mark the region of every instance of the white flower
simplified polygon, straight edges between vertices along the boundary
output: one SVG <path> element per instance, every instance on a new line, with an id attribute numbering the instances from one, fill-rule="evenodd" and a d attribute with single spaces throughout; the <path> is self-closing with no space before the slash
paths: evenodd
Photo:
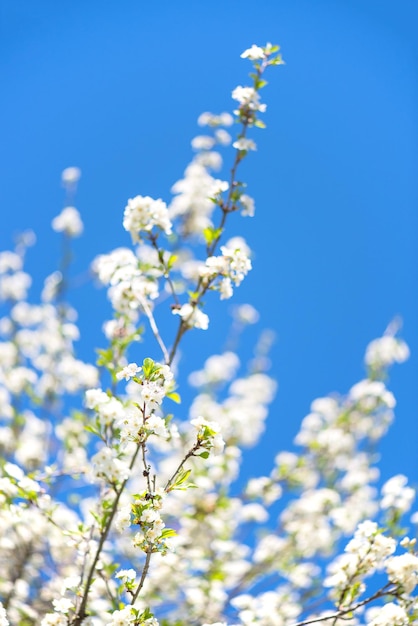
<path id="1" fill-rule="evenodd" d="M 165 389 L 158 382 L 145 380 L 142 385 L 140 393 L 141 393 L 142 400 L 148 404 L 154 405 L 156 404 L 160 405 L 165 395 Z"/>
<path id="2" fill-rule="evenodd" d="M 386 367 L 390 366 L 393 362 L 401 363 L 405 361 L 409 358 L 409 348 L 405 342 L 391 335 L 386 335 L 373 341 L 368 345 L 365 356 L 365 361 L 367 365 L 373 368 Z"/>
<path id="3" fill-rule="evenodd" d="M 57 232 L 63 232 L 70 237 L 74 237 L 78 236 L 82 233 L 83 229 L 83 224 L 80 215 L 78 211 L 75 207 L 69 206 L 64 208 L 60 214 L 53 219 L 52 224 L 52 228 Z"/>
<path id="4" fill-rule="evenodd" d="M 127 626 L 134 623 L 136 621 L 134 615 L 130 606 L 127 606 L 122 609 L 114 611 L 111 615 L 112 621 L 106 623 L 106 626 Z"/>
<path id="5" fill-rule="evenodd" d="M 150 431 L 157 436 L 163 437 L 164 438 L 168 438 L 169 435 L 166 427 L 165 422 L 162 418 L 152 413 L 146 422 L 146 428 Z"/>
<path id="6" fill-rule="evenodd" d="M 151 508 L 147 508 L 149 509 L 144 509 L 139 520 L 145 523 L 150 524 L 152 523 L 160 520 L 160 516 L 158 512 Z"/>
<path id="7" fill-rule="evenodd" d="M 6 462 L 3 467 L 3 469 L 10 477 L 14 478 L 19 481 L 23 479 L 25 475 L 22 469 L 18 466 L 12 463 L 8 462 Z"/>
<path id="8" fill-rule="evenodd" d="M 116 375 L 117 380 L 121 380 L 123 379 L 128 380 L 133 377 L 140 371 L 141 371 L 141 367 L 137 365 L 137 364 L 133 362 L 134 363 L 130 363 L 121 370 Z"/>
<path id="9" fill-rule="evenodd" d="M 415 490 L 412 488 L 407 486 L 407 478 L 403 475 L 400 474 L 393 477 L 384 484 L 382 488 L 382 495 L 381 508 L 383 509 L 394 508 L 403 513 L 409 510 L 415 497 Z"/>
<path id="10" fill-rule="evenodd" d="M 241 137 L 232 144 L 232 146 L 238 150 L 243 151 L 256 150 L 256 145 L 254 141 L 253 140 L 242 137 Z"/>
<path id="11" fill-rule="evenodd" d="M 211 199 L 227 189 L 228 183 L 213 178 L 209 173 L 208 169 L 219 169 L 222 162 L 221 156 L 215 151 L 203 151 L 197 155 L 185 170 L 184 177 L 175 183 L 172 188 L 172 192 L 176 194 L 169 207 L 170 218 L 180 217 L 182 221 L 181 230 L 188 234 L 194 233 L 201 234 L 203 229 L 211 225 L 211 216 L 215 206 Z"/>
<path id="12" fill-rule="evenodd" d="M 203 385 L 229 381 L 234 377 L 239 366 L 240 362 L 236 354 L 232 352 L 226 352 L 220 355 L 211 355 L 206 361 L 202 370 L 191 373 L 189 377 L 189 384 L 198 387 Z"/>
<path id="13" fill-rule="evenodd" d="M 243 207 L 241 212 L 242 216 L 246 216 L 253 217 L 255 213 L 255 204 L 254 199 L 247 195 L 248 194 L 243 194 L 240 198 L 240 202 L 242 206 Z"/>
<path id="14" fill-rule="evenodd" d="M 418 583 L 418 557 L 415 555 L 408 552 L 401 555 L 388 558 L 385 563 L 388 576 L 391 582 L 401 585 L 404 591 L 409 594 L 414 590 Z"/>
<path id="15" fill-rule="evenodd" d="M 258 322 L 259 318 L 259 314 L 257 310 L 253 306 L 249 304 L 242 304 L 244 305 L 237 306 L 234 311 L 234 318 L 238 321 L 243 324 L 254 324 Z"/>
<path id="16" fill-rule="evenodd" d="M 233 294 L 232 282 L 230 278 L 226 277 L 221 281 L 220 286 L 220 299 L 222 300 L 231 298 Z"/>
<path id="17" fill-rule="evenodd" d="M 148 196 L 144 197 L 139 195 L 129 200 L 127 206 L 125 207 L 123 225 L 125 229 L 131 233 L 133 241 L 139 242 L 141 240 L 140 235 L 141 231 L 150 232 L 153 227 L 157 227 L 164 231 L 167 235 L 172 233 L 172 226 L 169 218 L 166 204 L 160 199 L 155 200 Z"/>
<path id="18" fill-rule="evenodd" d="M 9 622 L 7 618 L 6 610 L 4 608 L 2 603 L 0 601 L 0 626 L 9 626 Z"/>
<path id="19" fill-rule="evenodd" d="M 219 455 L 223 452 L 225 444 L 220 432 L 220 425 L 214 421 L 207 421 L 203 416 L 199 416 L 191 420 L 191 424 L 197 429 L 199 438 L 202 446 L 212 451 L 214 455 Z"/>
<path id="20" fill-rule="evenodd" d="M 208 150 L 212 149 L 215 144 L 215 140 L 212 136 L 202 135 L 201 136 L 197 136 L 192 140 L 191 145 L 192 143 L 192 148 L 196 150 Z"/>
<path id="21" fill-rule="evenodd" d="M 128 528 L 131 524 L 131 505 L 127 505 L 122 507 L 117 513 L 115 519 L 115 526 L 117 530 L 121 533 Z"/>
<path id="22" fill-rule="evenodd" d="M 65 186 L 69 185 L 73 185 L 78 182 L 81 176 L 81 170 L 77 167 L 68 167 L 63 170 L 61 176 L 62 181 Z"/>
<path id="23" fill-rule="evenodd" d="M 367 612 L 367 616 L 368 626 L 406 626 L 410 623 L 406 611 L 401 607 L 393 602 L 389 602 L 380 608 L 374 607 Z"/>
<path id="24" fill-rule="evenodd" d="M 241 58 L 247 58 L 251 60 L 260 60 L 264 58 L 265 54 L 263 48 L 259 47 L 254 44 L 250 47 L 252 48 L 247 49 L 241 54 Z"/>
<path id="25" fill-rule="evenodd" d="M 49 613 L 45 615 L 40 624 L 40 626 L 68 626 L 68 620 L 65 614 L 59 613 Z"/>
<path id="26" fill-rule="evenodd" d="M 136 577 L 136 573 L 134 569 L 131 569 L 127 570 L 119 570 L 115 575 L 116 578 L 124 580 L 128 580 L 133 581 Z"/>
<path id="27" fill-rule="evenodd" d="M 205 330 L 207 329 L 209 324 L 209 320 L 208 316 L 195 306 L 193 306 L 189 303 L 186 303 L 179 308 L 175 308 L 172 312 L 180 316 L 187 327 L 191 328 L 192 327 Z"/>
<path id="28" fill-rule="evenodd" d="M 231 136 L 228 132 L 223 129 L 217 129 L 215 132 L 215 138 L 218 143 L 222 145 L 229 145 L 231 141 Z"/>
<path id="29" fill-rule="evenodd" d="M 70 609 L 74 608 L 74 604 L 73 603 L 70 599 L 63 597 L 58 600 L 53 600 L 53 602 L 52 603 L 56 612 L 67 614 Z"/>
<path id="30" fill-rule="evenodd" d="M 129 478 L 131 471 L 126 463 L 116 457 L 116 452 L 114 449 L 105 446 L 97 453 L 91 459 L 94 469 L 94 473 L 97 478 L 105 478 L 110 483 L 117 483 L 125 481 Z"/>
<path id="31" fill-rule="evenodd" d="M 26 299 L 28 290 L 32 281 L 30 275 L 22 271 L 18 271 L 11 275 L 2 275 L 0 282 L 0 300 L 8 300 L 21 301 Z"/>
<path id="32" fill-rule="evenodd" d="M 260 97 L 257 91 L 252 87 L 247 87 L 237 86 L 232 93 L 232 98 L 238 101 L 241 107 L 255 111 L 265 112 L 266 108 L 267 108 L 265 104 L 260 104 Z"/>
<path id="33" fill-rule="evenodd" d="M 198 119 L 198 125 L 203 126 L 207 125 L 212 127 L 225 126 L 231 126 L 233 123 L 233 117 L 227 112 L 221 113 L 220 115 L 216 115 L 208 112 L 205 112 L 200 115 Z"/>
<path id="34" fill-rule="evenodd" d="M 14 272 L 22 269 L 23 262 L 21 257 L 16 253 L 8 251 L 0 252 L 0 274 L 3 274 L 9 271 L 13 271 Z"/>

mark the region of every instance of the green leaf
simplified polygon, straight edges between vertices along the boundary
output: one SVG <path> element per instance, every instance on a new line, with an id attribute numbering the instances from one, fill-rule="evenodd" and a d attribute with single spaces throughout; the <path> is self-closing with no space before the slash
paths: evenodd
<path id="1" fill-rule="evenodd" d="M 144 621 L 152 618 L 153 616 L 153 614 L 148 607 L 141 613 L 141 614 L 139 617 L 137 613 L 137 615 L 141 621 Z"/>
<path id="2" fill-rule="evenodd" d="M 171 392 L 167 394 L 167 397 L 174 401 L 175 403 L 179 404 L 181 403 L 181 399 L 180 395 L 176 392 Z"/>
<path id="3" fill-rule="evenodd" d="M 178 259 L 178 256 L 174 254 L 171 254 L 167 262 L 167 270 L 170 270 Z"/>
<path id="4" fill-rule="evenodd" d="M 96 362 L 97 366 L 108 366 L 112 362 L 113 354 L 112 350 L 110 348 L 108 349 L 97 349 L 96 351 L 98 355 L 97 361 Z"/>
<path id="5" fill-rule="evenodd" d="M 170 537 L 177 536 L 177 534 L 175 530 L 170 528 L 164 528 L 161 534 L 161 538 L 165 539 Z"/>
<path id="6" fill-rule="evenodd" d="M 150 358 L 149 359 L 148 357 L 143 360 L 143 369 L 144 375 L 147 379 L 148 378 L 153 369 L 154 365 L 154 361 Z"/>
<path id="7" fill-rule="evenodd" d="M 181 470 L 171 486 L 169 490 L 178 489 L 184 489 L 188 488 L 186 486 L 182 487 L 181 487 L 185 482 L 188 478 L 191 472 L 191 468 L 187 470 Z"/>
<path id="8" fill-rule="evenodd" d="M 85 425 L 84 428 L 86 431 L 98 436 L 100 436 L 100 432 L 98 428 L 96 428 L 93 426 L 89 425 Z"/>
<path id="9" fill-rule="evenodd" d="M 202 458 L 206 459 L 208 458 L 210 454 L 209 451 L 204 451 L 198 455 L 196 455 Z"/>
<path id="10" fill-rule="evenodd" d="M 262 88 L 268 84 L 267 81 L 266 81 L 262 79 L 259 79 L 255 81 L 255 87 L 257 90 Z"/>
<path id="11" fill-rule="evenodd" d="M 182 484 L 186 481 L 189 476 L 191 472 L 191 469 L 187 469 L 189 470 L 182 470 L 179 475 L 177 479 L 175 484 L 178 485 Z"/>
<path id="12" fill-rule="evenodd" d="M 220 228 L 217 229 L 213 227 L 208 227 L 203 230 L 203 235 L 205 239 L 207 245 L 210 245 L 214 241 L 220 237 L 222 233 L 222 229 Z"/>

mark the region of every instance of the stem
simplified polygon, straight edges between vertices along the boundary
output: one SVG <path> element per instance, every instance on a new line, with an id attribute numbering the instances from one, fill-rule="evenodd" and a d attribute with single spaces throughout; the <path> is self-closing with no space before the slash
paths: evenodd
<path id="1" fill-rule="evenodd" d="M 326 616 L 308 619 L 293 624 L 290 626 L 307 626 L 311 624 L 331 620 L 335 620 L 355 611 L 365 605 L 379 598 L 389 595 L 396 595 L 396 588 L 388 589 L 391 583 L 387 583 L 384 587 L 371 596 L 358 603 L 357 604 L 346 609 L 340 610 L 333 614 Z"/>
<path id="2" fill-rule="evenodd" d="M 152 312 L 145 298 L 138 294 L 138 299 L 148 319 L 153 333 L 161 349 L 166 363 L 168 363 L 170 358 L 166 347 L 162 339 L 160 334 Z"/>
<path id="3" fill-rule="evenodd" d="M 169 285 L 175 304 L 178 305 L 179 303 L 175 290 L 174 285 L 172 281 L 170 276 L 169 269 L 164 259 L 163 251 L 158 248 L 157 241 L 157 237 L 150 232 L 149 238 L 153 247 L 157 252 L 159 260 L 162 265 L 164 269 L 165 274 L 164 275 Z"/>
<path id="4" fill-rule="evenodd" d="M 177 475 L 182 468 L 184 464 L 190 457 L 194 456 L 195 452 L 199 449 L 200 445 L 200 441 L 197 441 L 195 445 L 190 449 L 182 460 L 177 468 L 171 477 L 167 482 L 164 488 L 164 492 L 168 492 Z"/>
<path id="5" fill-rule="evenodd" d="M 172 366 L 171 365 L 173 361 L 179 344 L 181 339 L 185 333 L 188 329 L 188 328 L 183 322 L 183 320 L 180 320 L 180 322 L 178 330 L 166 364 L 170 366 Z"/>
<path id="6" fill-rule="evenodd" d="M 111 528 L 112 523 L 116 513 L 118 504 L 123 491 L 129 479 L 123 481 L 118 490 L 116 490 L 116 495 L 111 512 L 107 520 L 106 525 L 101 535 L 94 559 L 88 573 L 80 606 L 79 607 L 72 623 L 75 626 L 80 626 L 87 616 L 86 610 L 88 598 L 97 564 L 102 550 Z M 139 444 L 130 462 L 129 469 L 132 469 L 134 465 L 142 445 Z"/>
<path id="7" fill-rule="evenodd" d="M 148 572 L 152 554 L 151 548 L 146 554 L 146 558 L 141 577 L 137 588 L 132 598 L 131 605 L 133 605 L 137 599 L 140 592 L 144 584 Z"/>

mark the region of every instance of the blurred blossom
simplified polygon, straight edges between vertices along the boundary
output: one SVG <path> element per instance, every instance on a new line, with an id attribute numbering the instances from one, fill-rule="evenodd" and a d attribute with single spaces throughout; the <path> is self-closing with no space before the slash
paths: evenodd
<path id="1" fill-rule="evenodd" d="M 52 220 L 52 228 L 57 232 L 62 232 L 71 237 L 78 237 L 83 231 L 83 224 L 78 210 L 75 207 L 69 206 L 64 208 L 60 214 Z"/>
<path id="2" fill-rule="evenodd" d="M 61 177 L 62 183 L 66 186 L 71 185 L 75 185 L 79 180 L 81 176 L 81 170 L 76 166 L 65 168 L 62 172 Z"/>
<path id="3" fill-rule="evenodd" d="M 233 311 L 234 317 L 238 322 L 245 324 L 254 324 L 258 322 L 259 318 L 259 314 L 257 310 L 250 304 L 242 304 L 234 307 Z"/>

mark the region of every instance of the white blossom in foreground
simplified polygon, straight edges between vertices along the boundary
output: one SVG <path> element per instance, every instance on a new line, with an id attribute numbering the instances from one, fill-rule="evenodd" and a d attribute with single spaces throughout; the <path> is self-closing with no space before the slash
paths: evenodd
<path id="1" fill-rule="evenodd" d="M 9 626 L 9 620 L 8 622 L 6 611 L 3 606 L 1 602 L 0 603 L 0 626 Z"/>
<path id="2" fill-rule="evenodd" d="M 229 299 L 233 294 L 233 290 L 232 285 L 239 286 L 243 279 L 252 268 L 251 261 L 249 257 L 249 248 L 242 238 L 238 237 L 230 240 L 225 245 L 221 247 L 222 256 L 211 256 L 206 259 L 205 266 L 200 268 L 200 277 L 209 284 L 219 277 L 219 289 L 221 299 Z"/>
<path id="3" fill-rule="evenodd" d="M 205 330 L 207 330 L 209 323 L 209 317 L 204 313 L 196 306 L 194 306 L 190 303 L 186 303 L 179 308 L 174 308 L 172 312 L 176 315 L 179 315 L 186 326 L 190 328 L 195 328 Z"/>
<path id="4" fill-rule="evenodd" d="M 155 200 L 148 196 L 141 196 L 139 195 L 129 200 L 124 212 L 123 226 L 131 235 L 134 242 L 141 242 L 141 232 L 150 232 L 155 227 L 159 228 L 168 235 L 172 233 L 172 225 L 168 213 L 166 204 L 160 199 Z"/>
<path id="5" fill-rule="evenodd" d="M 414 591 L 418 583 L 418 556 L 410 553 L 406 553 L 401 555 L 389 557 L 386 561 L 385 566 L 390 581 L 401 586 L 402 589 L 405 593 L 410 594 Z"/>
<path id="6" fill-rule="evenodd" d="M 373 607 L 367 611 L 367 622 L 368 626 L 407 626 L 410 622 L 407 614 L 404 608 L 392 602 L 390 602 L 380 608 Z"/>
<path id="7" fill-rule="evenodd" d="M 128 380 L 133 377 L 139 372 L 141 371 L 141 367 L 140 367 L 135 363 L 131 363 L 126 366 L 120 371 L 116 374 L 116 377 L 119 381 L 123 379 Z"/>

